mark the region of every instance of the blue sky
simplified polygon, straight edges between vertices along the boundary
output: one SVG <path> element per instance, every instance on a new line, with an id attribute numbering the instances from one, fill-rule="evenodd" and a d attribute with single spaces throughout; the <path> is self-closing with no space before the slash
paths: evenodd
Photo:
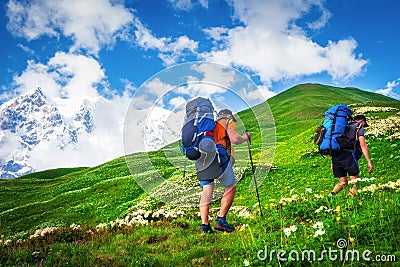
<path id="1" fill-rule="evenodd" d="M 400 54 L 398 48 L 400 19 L 398 15 L 400 4 L 394 0 L 375 1 L 371 0 L 322 1 L 314 0 L 301 1 L 211 0 L 134 0 L 124 1 L 120 0 L 24 1 L 11 0 L 2 2 L 1 10 L 0 85 L 0 103 L 40 85 L 49 95 L 63 92 L 65 97 L 93 97 L 97 92 L 100 96 L 109 98 L 129 92 L 133 92 L 151 76 L 168 67 L 184 62 L 202 60 L 233 66 L 248 75 L 268 97 L 296 84 L 310 82 L 328 84 L 341 87 L 351 86 L 370 91 L 378 91 L 399 99 L 400 91 Z M 85 89 L 75 89 L 75 93 L 68 91 L 74 86 L 80 86 L 81 81 Z M 78 68 L 83 62 L 87 62 L 85 70 Z M 75 77 L 74 83 L 69 82 Z"/>

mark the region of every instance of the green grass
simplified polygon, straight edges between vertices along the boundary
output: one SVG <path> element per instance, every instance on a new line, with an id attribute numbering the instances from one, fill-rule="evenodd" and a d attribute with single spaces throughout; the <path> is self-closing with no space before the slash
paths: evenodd
<path id="1" fill-rule="evenodd" d="M 264 216 L 260 218 L 256 194 L 248 189 L 253 179 L 244 144 L 237 147 L 238 159 L 237 173 L 243 173 L 228 220 L 237 227 L 237 231 L 229 234 L 219 232 L 215 235 L 199 234 L 200 220 L 197 207 L 175 208 L 160 202 L 146 193 L 137 183 L 156 194 L 168 197 L 178 193 L 179 186 L 191 187 L 198 193 L 198 184 L 192 167 L 188 168 L 186 179 L 182 179 L 184 157 L 179 153 L 173 153 L 180 146 L 174 143 L 160 151 L 148 154 L 140 153 L 122 157 L 93 168 L 56 169 L 32 174 L 11 180 L 0 180 L 0 187 L 0 261 L 3 266 L 143 266 L 282 266 L 343 266 L 396 265 L 389 262 L 384 263 L 361 261 L 330 260 L 326 254 L 323 261 L 291 261 L 278 263 L 277 254 L 279 250 L 285 251 L 288 258 L 290 250 L 301 252 L 312 250 L 320 254 L 325 249 L 337 249 L 337 256 L 353 250 L 361 252 L 372 251 L 370 257 L 377 255 L 394 255 L 400 261 L 399 229 L 400 217 L 400 184 L 394 184 L 400 177 L 399 139 L 387 139 L 390 133 L 376 137 L 367 137 L 371 156 L 375 169 L 372 174 L 368 174 L 365 159 L 360 160 L 361 172 L 360 177 L 371 179 L 359 183 L 360 192 L 357 198 L 353 199 L 347 196 L 347 189 L 334 197 L 327 196 L 337 181 L 332 177 L 329 157 L 323 157 L 316 153 L 316 148 L 311 139 L 315 129 L 321 122 L 323 112 L 331 105 L 339 103 L 355 104 L 351 107 L 393 107 L 398 111 L 368 113 L 367 117 L 374 121 L 392 116 L 399 117 L 400 103 L 390 98 L 352 88 L 337 88 L 314 84 L 307 84 L 294 87 L 268 100 L 276 125 L 276 151 L 272 169 L 265 178 L 259 190 Z M 250 110 L 239 113 L 240 118 L 252 133 L 255 154 L 259 153 L 261 137 L 260 132 L 273 118 L 269 118 L 259 126 L 249 122 L 256 120 Z M 56 227 L 41 236 L 29 238 L 35 231 L 48 227 Z M 219 200 L 212 204 L 211 216 L 213 224 L 218 211 Z M 348 243 L 347 249 L 338 250 L 335 242 L 342 238 Z M 315 236 L 317 222 L 323 222 L 323 235 Z M 194 193 L 184 201 L 197 201 L 199 196 Z M 157 181 L 157 174 L 167 178 L 168 182 Z M 283 230 L 291 227 L 296 229 L 287 236 Z M 127 222 L 133 220 L 148 222 L 144 225 Z M 253 109 L 267 110 L 266 106 L 262 104 Z M 274 140 L 268 140 L 268 146 L 274 146 Z M 256 255 L 267 256 L 265 260 L 260 260 Z M 154 170 L 148 168 L 148 164 L 156 166 Z M 273 260 L 268 258 L 272 252 Z"/>

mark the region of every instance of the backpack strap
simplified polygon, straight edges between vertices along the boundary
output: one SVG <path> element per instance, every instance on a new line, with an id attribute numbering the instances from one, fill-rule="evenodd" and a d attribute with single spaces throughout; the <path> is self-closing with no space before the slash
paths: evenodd
<path id="1" fill-rule="evenodd" d="M 354 153 L 357 149 L 357 146 L 356 148 L 358 141 L 359 143 L 359 138 L 358 134 L 362 126 L 359 122 L 358 125 L 356 129 L 355 138 L 354 147 L 353 151 L 354 149 Z"/>

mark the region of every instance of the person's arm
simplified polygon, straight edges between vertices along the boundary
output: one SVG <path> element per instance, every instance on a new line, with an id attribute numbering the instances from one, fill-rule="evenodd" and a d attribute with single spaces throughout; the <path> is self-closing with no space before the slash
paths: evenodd
<path id="1" fill-rule="evenodd" d="M 370 174 L 373 170 L 373 166 L 370 158 L 367 144 L 364 136 L 359 136 L 359 140 L 361 149 L 368 163 L 368 170 Z"/>
<path id="2" fill-rule="evenodd" d="M 234 129 L 228 128 L 227 132 L 230 140 L 231 142 L 232 143 L 237 145 L 242 143 L 248 140 L 246 133 L 242 134 L 244 135 L 239 135 Z"/>

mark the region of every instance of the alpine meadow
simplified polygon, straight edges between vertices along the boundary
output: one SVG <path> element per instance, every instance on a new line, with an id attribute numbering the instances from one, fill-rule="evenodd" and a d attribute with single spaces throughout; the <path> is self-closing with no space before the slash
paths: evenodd
<path id="1" fill-rule="evenodd" d="M 271 109 L 276 128 L 276 149 L 272 166 L 264 166 L 270 171 L 258 188 L 263 216 L 261 216 L 255 191 L 248 191 L 253 179 L 246 143 L 235 147 L 239 155 L 238 160 L 246 163 L 234 168 L 236 175 L 241 177 L 228 219 L 237 229 L 231 233 L 201 234 L 200 229 L 201 222 L 197 206 L 185 207 L 179 203 L 162 203 L 157 196 L 174 194 L 174 184 L 200 189 L 193 166 L 189 166 L 183 179 L 184 154 L 177 153 L 176 162 L 183 162 L 178 168 L 165 159 L 166 150 L 179 150 L 178 141 L 156 152 L 127 155 L 95 167 L 66 168 L 43 171 L 12 179 L 0 181 L 0 265 L 5 266 L 371 266 L 395 266 L 400 260 L 400 102 L 382 95 L 353 88 L 340 88 L 317 84 L 302 84 L 284 91 L 253 108 L 258 110 Z M 374 171 L 369 174 L 364 156 L 360 161 L 359 193 L 353 199 L 348 194 L 349 186 L 335 196 L 328 196 L 337 181 L 332 174 L 330 156 L 321 156 L 312 140 L 316 129 L 321 123 L 325 109 L 340 103 L 347 104 L 355 114 L 366 114 L 369 126 L 365 132 Z M 253 160 L 257 163 L 260 140 L 249 109 L 236 114 L 252 134 Z M 133 178 L 127 166 L 127 160 L 139 168 L 147 157 L 158 166 L 153 172 L 144 172 Z M 146 191 L 135 180 L 151 181 L 157 172 L 167 179 Z M 217 198 L 211 207 L 211 225 L 214 226 L 220 202 Z M 199 195 L 195 193 L 181 201 L 199 201 Z"/>

